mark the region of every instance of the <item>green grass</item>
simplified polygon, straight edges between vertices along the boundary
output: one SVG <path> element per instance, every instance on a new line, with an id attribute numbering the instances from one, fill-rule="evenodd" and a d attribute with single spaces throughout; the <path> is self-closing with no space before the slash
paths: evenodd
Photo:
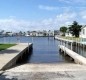
<path id="1" fill-rule="evenodd" d="M 3 50 L 7 49 L 7 48 L 17 45 L 15 44 L 0 44 L 0 51 Z"/>
<path id="2" fill-rule="evenodd" d="M 79 41 L 77 42 L 81 41 L 81 38 L 77 37 L 62 37 L 62 38 L 75 41 Z"/>

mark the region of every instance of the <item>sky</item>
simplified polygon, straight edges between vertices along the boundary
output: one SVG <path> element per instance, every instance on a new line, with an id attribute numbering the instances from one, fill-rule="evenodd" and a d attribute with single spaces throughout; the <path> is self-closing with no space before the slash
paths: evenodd
<path id="1" fill-rule="evenodd" d="M 21 31 L 38 30 L 59 30 L 59 28 L 63 26 L 67 26 L 73 23 L 73 21 L 77 21 L 79 24 L 86 25 L 86 0 L 0 0 L 0 30 L 13 31 Z"/>

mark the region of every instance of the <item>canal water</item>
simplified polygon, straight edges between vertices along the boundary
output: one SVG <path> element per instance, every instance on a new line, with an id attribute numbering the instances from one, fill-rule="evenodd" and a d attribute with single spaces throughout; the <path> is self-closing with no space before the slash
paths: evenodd
<path id="1" fill-rule="evenodd" d="M 33 48 L 31 57 L 28 58 L 27 62 L 30 63 L 54 63 L 65 62 L 69 62 L 68 57 L 66 57 L 62 56 L 59 52 L 59 46 L 58 48 L 59 42 L 59 41 L 54 39 L 54 37 L 4 37 L 0 39 L 0 43 L 20 43 L 18 42 L 23 43 L 33 43 Z"/>
<path id="2" fill-rule="evenodd" d="M 33 50 L 32 55 L 30 60 L 27 60 L 31 63 L 51 63 L 64 62 L 65 61 L 59 53 L 58 42 L 56 39 L 55 41 L 53 37 L 34 37 L 33 40 Z"/>

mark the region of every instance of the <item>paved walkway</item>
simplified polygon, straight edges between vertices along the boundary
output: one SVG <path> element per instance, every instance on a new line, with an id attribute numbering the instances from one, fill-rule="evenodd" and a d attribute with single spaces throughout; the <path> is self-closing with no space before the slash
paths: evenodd
<path id="1" fill-rule="evenodd" d="M 21 43 L 21 44 L 16 45 L 7 49 L 7 50 L 0 51 L 0 70 L 1 70 L 3 66 L 4 66 L 16 56 L 28 46 L 29 45 L 25 43 Z"/>
<path id="2" fill-rule="evenodd" d="M 18 80 L 86 80 L 86 66 L 72 63 L 60 63 L 56 64 L 26 64 L 19 66 L 16 67 L 8 70 L 4 73 L 3 74 L 0 78 L 10 80 L 8 79 L 13 80 L 11 79 Z"/>

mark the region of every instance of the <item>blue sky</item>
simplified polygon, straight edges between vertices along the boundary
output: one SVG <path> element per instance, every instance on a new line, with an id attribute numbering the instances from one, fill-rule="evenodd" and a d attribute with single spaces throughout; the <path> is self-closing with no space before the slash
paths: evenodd
<path id="1" fill-rule="evenodd" d="M 66 26 L 70 24 L 75 20 L 79 22 L 81 24 L 85 24 L 86 22 L 86 0 L 0 0 L 0 26 L 2 30 L 5 29 L 3 30 L 17 31 L 24 30 L 22 31 L 31 30 L 46 30 L 44 29 L 49 30 L 49 29 L 51 30 L 58 29 L 62 26 Z"/>

